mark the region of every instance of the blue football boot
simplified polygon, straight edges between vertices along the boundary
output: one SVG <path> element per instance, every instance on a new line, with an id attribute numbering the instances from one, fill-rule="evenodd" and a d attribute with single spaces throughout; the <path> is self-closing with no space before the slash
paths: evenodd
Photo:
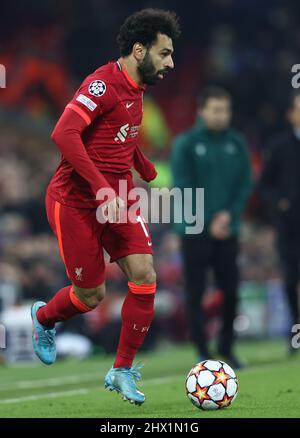
<path id="1" fill-rule="evenodd" d="M 142 363 L 129 368 L 111 368 L 106 375 L 105 380 L 105 388 L 111 391 L 116 391 L 122 395 L 124 401 L 128 400 L 133 404 L 140 405 L 144 403 L 145 399 L 145 395 L 137 389 L 136 381 L 141 380 L 141 375 L 137 370 L 143 367 Z"/>
<path id="2" fill-rule="evenodd" d="M 54 363 L 56 359 L 56 348 L 55 339 L 56 329 L 48 329 L 40 324 L 37 319 L 36 315 L 38 310 L 47 303 L 39 301 L 32 305 L 31 311 L 31 315 L 33 326 L 33 332 L 32 336 L 33 348 L 36 354 L 41 361 L 45 364 L 50 365 Z"/>

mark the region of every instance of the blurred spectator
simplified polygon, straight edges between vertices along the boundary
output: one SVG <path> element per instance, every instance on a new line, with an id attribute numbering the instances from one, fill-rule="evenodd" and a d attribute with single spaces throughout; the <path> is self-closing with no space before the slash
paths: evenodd
<path id="1" fill-rule="evenodd" d="M 299 170 L 300 166 L 300 93 L 296 93 L 292 98 L 287 114 L 289 124 L 289 128 L 284 132 L 274 137 L 266 154 L 265 166 L 262 175 L 260 183 L 260 188 L 262 197 L 273 213 L 275 220 L 277 231 L 277 238 L 278 248 L 282 264 L 286 291 L 293 324 L 299 323 L 299 302 L 298 285 L 299 281 L 300 243 L 300 174 Z M 296 351 L 289 341 L 289 348 L 292 353 Z M 289 337 L 293 335 L 289 332 Z"/>
<path id="2" fill-rule="evenodd" d="M 235 368 L 242 367 L 233 352 L 233 325 L 237 310 L 238 270 L 236 260 L 238 253 L 238 237 L 240 226 L 240 218 L 251 190 L 250 162 L 247 154 L 245 142 L 241 134 L 230 127 L 231 119 L 231 97 L 223 88 L 209 87 L 202 91 L 199 101 L 199 119 L 192 129 L 183 133 L 175 139 L 172 157 L 174 185 L 180 188 L 204 188 L 204 228 L 201 234 L 187 234 L 185 228 L 187 224 L 184 220 L 175 226 L 181 236 L 186 286 L 186 299 L 188 320 L 192 339 L 200 355 L 200 361 L 210 357 L 202 299 L 206 288 L 206 276 L 209 269 L 213 268 L 216 281 L 224 295 L 222 310 L 222 326 L 219 336 L 218 353 L 225 357 Z M 192 211 L 196 211 L 195 198 L 191 204 Z M 187 200 L 183 198 L 185 211 Z"/>

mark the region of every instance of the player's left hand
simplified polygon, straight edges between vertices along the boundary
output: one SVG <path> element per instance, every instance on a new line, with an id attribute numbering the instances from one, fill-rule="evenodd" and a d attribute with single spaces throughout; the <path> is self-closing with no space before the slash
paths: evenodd
<path id="1" fill-rule="evenodd" d="M 138 173 L 141 178 L 142 179 L 147 182 L 149 182 L 156 178 L 157 174 L 157 172 L 154 165 L 143 153 L 138 146 L 137 146 L 134 153 L 134 160 L 133 164 L 135 169 Z"/>
<path id="2" fill-rule="evenodd" d="M 141 173 L 139 174 L 141 178 L 142 179 L 147 182 L 149 182 L 155 179 L 157 175 L 157 172 L 153 164 L 151 162 L 152 168 L 150 173 L 149 169 L 146 173 L 145 171 L 142 175 Z"/>

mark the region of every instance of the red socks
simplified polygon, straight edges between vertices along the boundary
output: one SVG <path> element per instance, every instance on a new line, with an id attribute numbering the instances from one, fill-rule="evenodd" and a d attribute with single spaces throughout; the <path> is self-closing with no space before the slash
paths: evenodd
<path id="1" fill-rule="evenodd" d="M 94 310 L 81 302 L 75 294 L 72 286 L 67 286 L 58 291 L 58 293 L 44 306 L 39 309 L 37 313 L 37 318 L 40 323 L 45 327 L 49 328 L 53 328 L 56 322 L 66 321 L 77 314 L 83 313 Z"/>
<path id="2" fill-rule="evenodd" d="M 129 291 L 124 301 L 121 314 L 122 320 L 122 325 L 116 358 L 114 364 L 114 368 L 127 367 L 131 367 L 136 354 L 143 342 L 148 331 L 154 315 L 154 302 L 156 287 L 156 283 L 137 285 L 128 281 Z M 53 328 L 56 322 L 66 321 L 77 314 L 84 313 L 93 310 L 80 301 L 74 292 L 72 286 L 68 286 L 63 288 L 44 306 L 37 312 L 38 321 L 44 326 L 48 328 Z"/>
<path id="3" fill-rule="evenodd" d="M 135 355 L 142 344 L 148 331 L 154 315 L 154 300 L 156 288 L 156 283 L 138 285 L 131 282 L 128 282 L 129 291 L 124 301 L 121 314 L 122 320 L 122 324 L 121 333 L 118 346 L 116 358 L 114 364 L 114 368 L 127 367 L 131 368 Z"/>

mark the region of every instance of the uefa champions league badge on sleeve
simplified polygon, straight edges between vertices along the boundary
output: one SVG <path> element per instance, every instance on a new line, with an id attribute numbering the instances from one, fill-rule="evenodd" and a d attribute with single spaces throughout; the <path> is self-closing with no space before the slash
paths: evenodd
<path id="1" fill-rule="evenodd" d="M 103 96 L 105 94 L 106 90 L 106 85 L 104 81 L 100 80 L 95 80 L 89 84 L 89 93 L 94 96 L 99 97 Z"/>

